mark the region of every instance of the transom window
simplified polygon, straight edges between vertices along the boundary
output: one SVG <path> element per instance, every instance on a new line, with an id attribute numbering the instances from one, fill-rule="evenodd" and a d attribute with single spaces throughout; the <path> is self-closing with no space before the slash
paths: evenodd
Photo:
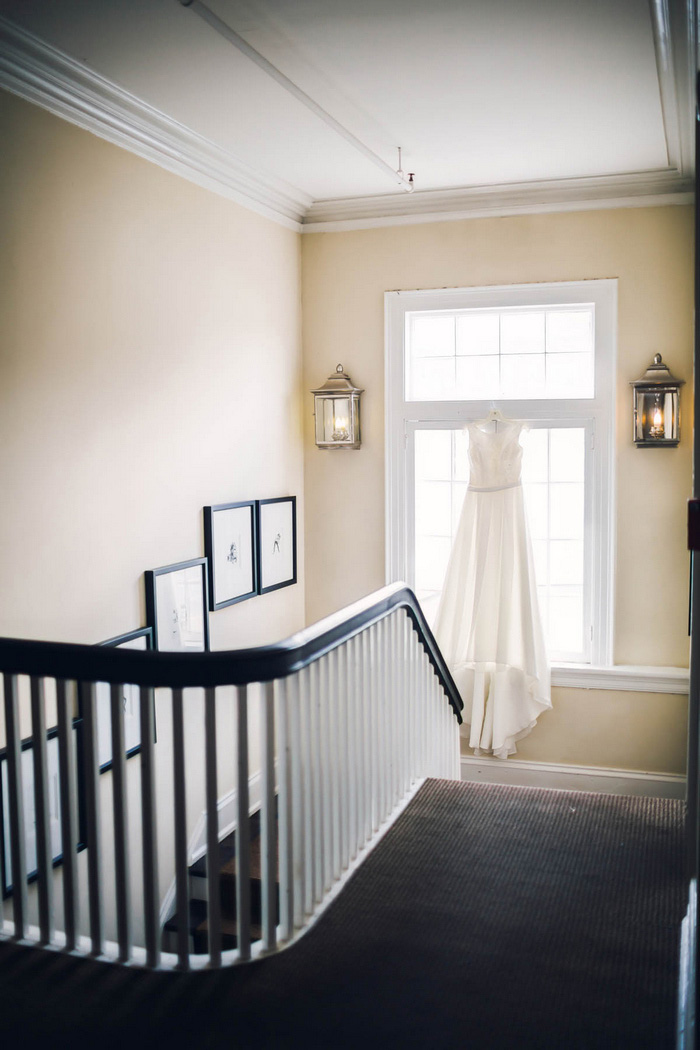
<path id="1" fill-rule="evenodd" d="M 594 304 L 584 304 L 579 307 L 523 308 L 451 311 L 417 311 L 407 314 L 406 401 L 547 398 L 590 398 L 594 396 Z"/>
<path id="2" fill-rule="evenodd" d="M 580 283 L 387 294 L 387 442 L 388 446 L 387 527 L 388 578 L 409 580 L 431 621 L 434 617 L 469 478 L 467 422 L 485 417 L 492 406 L 525 423 L 522 477 L 542 619 L 552 661 L 611 664 L 612 410 L 616 281 L 593 281 Z"/>

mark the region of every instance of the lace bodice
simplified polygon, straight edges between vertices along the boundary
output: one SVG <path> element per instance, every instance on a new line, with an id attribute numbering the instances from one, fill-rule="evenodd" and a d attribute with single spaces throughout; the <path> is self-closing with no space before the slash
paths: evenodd
<path id="1" fill-rule="evenodd" d="M 470 424 L 467 428 L 469 432 L 470 488 L 483 489 L 506 487 L 519 484 L 521 475 L 521 463 L 523 450 L 519 440 L 523 427 L 520 422 L 499 422 L 495 431 L 486 431 L 478 424 Z"/>

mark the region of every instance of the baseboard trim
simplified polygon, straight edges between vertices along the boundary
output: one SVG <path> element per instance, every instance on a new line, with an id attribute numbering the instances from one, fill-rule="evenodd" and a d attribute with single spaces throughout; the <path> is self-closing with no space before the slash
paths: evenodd
<path id="1" fill-rule="evenodd" d="M 677 799 L 684 800 L 686 793 L 686 777 L 681 775 L 651 772 L 535 762 L 510 759 L 506 760 L 462 755 L 460 760 L 461 780 L 500 784 L 642 796 Z"/>

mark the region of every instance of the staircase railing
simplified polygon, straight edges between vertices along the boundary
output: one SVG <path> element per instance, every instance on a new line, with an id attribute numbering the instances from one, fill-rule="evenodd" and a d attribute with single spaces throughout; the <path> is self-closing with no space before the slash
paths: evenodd
<path id="1" fill-rule="evenodd" d="M 290 944 L 316 917 L 427 776 L 459 778 L 460 697 L 415 597 L 400 583 L 378 592 L 278 644 L 230 652 L 179 654 L 0 638 L 6 741 L 0 784 L 3 836 L 0 849 L 5 895 L 0 925 L 4 937 L 58 950 L 153 967 L 215 966 L 243 961 Z M 192 787 L 200 777 L 206 813 L 208 955 L 192 956 L 188 936 L 188 832 L 192 824 Z M 217 808 L 223 784 L 236 793 L 236 949 L 224 951 L 219 883 L 220 820 Z M 249 787 L 253 770 L 260 781 L 262 928 L 258 942 L 251 937 Z M 140 728 L 140 761 L 126 763 L 123 708 L 124 682 L 138 689 Z M 161 875 L 174 871 L 177 952 L 161 951 Z M 111 777 L 100 778 L 100 733 L 104 732 L 105 709 L 112 733 Z M 159 743 L 155 743 L 156 700 Z"/>

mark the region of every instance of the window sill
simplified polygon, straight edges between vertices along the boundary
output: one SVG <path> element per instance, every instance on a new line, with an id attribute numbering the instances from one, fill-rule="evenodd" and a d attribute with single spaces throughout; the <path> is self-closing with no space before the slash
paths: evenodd
<path id="1" fill-rule="evenodd" d="M 554 664 L 552 668 L 551 686 L 584 689 L 615 690 L 687 695 L 689 691 L 689 669 L 673 667 L 620 665 L 608 667 L 601 667 L 579 664 Z"/>

